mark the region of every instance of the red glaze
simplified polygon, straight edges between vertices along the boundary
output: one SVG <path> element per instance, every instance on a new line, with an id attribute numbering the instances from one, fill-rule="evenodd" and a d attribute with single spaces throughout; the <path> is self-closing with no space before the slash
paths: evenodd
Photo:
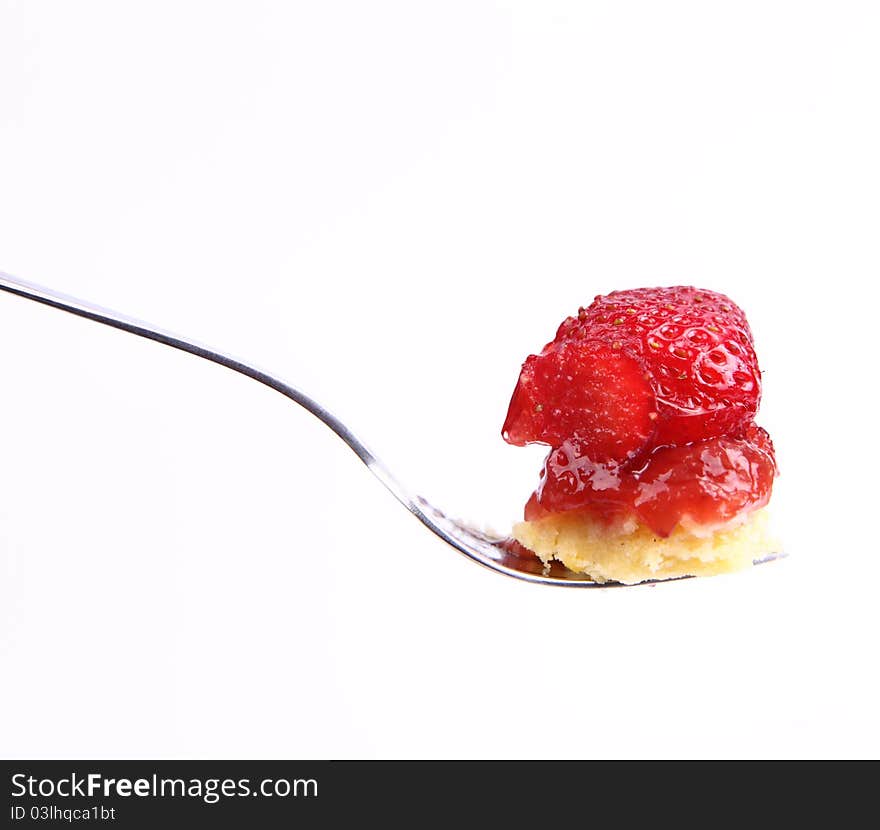
<path id="1" fill-rule="evenodd" d="M 640 466 L 595 463 L 583 453 L 577 439 L 565 441 L 547 457 L 539 487 L 526 506 L 525 519 L 534 520 L 550 514 L 584 509 L 607 519 L 633 514 L 660 536 L 667 537 L 685 515 L 698 524 L 711 525 L 726 522 L 744 510 L 762 507 L 769 499 L 776 468 L 772 444 L 766 431 L 751 424 L 741 438 L 720 437 L 682 446 L 656 448 Z"/>
<path id="2" fill-rule="evenodd" d="M 750 329 L 742 311 L 724 295 L 685 286 L 612 292 L 563 322 L 553 342 L 525 361 L 502 432 L 510 444 L 545 443 L 552 445 L 537 490 L 526 506 L 526 519 L 532 520 L 554 513 L 583 509 L 604 518 L 634 514 L 660 536 L 667 536 L 685 515 L 699 524 L 718 524 L 768 502 L 777 467 L 769 435 L 752 422 L 760 400 L 761 380 Z"/>

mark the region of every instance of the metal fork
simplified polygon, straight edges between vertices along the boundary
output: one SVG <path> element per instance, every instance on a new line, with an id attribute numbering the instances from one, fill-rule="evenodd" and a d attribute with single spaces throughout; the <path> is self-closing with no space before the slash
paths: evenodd
<path id="1" fill-rule="evenodd" d="M 572 587 L 622 587 L 616 583 L 597 583 L 585 575 L 572 572 L 556 563 L 546 567 L 539 559 L 519 556 L 504 548 L 504 539 L 496 538 L 449 517 L 422 497 L 409 492 L 350 429 L 321 405 L 279 377 L 223 352 L 117 312 L 13 277 L 0 272 L 0 290 L 151 340 L 213 362 L 251 378 L 279 392 L 311 413 L 335 433 L 356 455 L 403 506 L 434 534 L 473 561 L 497 573 L 534 583 Z"/>

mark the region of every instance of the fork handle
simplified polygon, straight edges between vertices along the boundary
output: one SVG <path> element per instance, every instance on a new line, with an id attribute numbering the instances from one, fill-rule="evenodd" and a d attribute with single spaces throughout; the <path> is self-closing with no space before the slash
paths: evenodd
<path id="1" fill-rule="evenodd" d="M 229 354 L 113 310 L 11 276 L 0 271 L 0 290 L 151 340 L 213 362 L 258 381 L 292 400 L 312 414 L 333 431 L 408 509 L 413 510 L 413 500 L 372 452 L 334 415 L 300 390 L 276 376 Z"/>

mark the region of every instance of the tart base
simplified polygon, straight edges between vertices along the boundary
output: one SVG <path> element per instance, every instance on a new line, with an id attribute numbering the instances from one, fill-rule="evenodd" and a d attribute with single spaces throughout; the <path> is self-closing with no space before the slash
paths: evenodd
<path id="1" fill-rule="evenodd" d="M 555 559 L 573 571 L 587 574 L 597 582 L 615 582 L 633 584 L 647 580 L 669 579 L 686 576 L 710 576 L 742 570 L 752 565 L 753 561 L 779 551 L 779 544 L 770 531 L 766 509 L 759 509 L 714 530 L 682 523 L 666 538 L 659 537 L 633 518 L 610 525 L 586 514 L 572 512 L 551 515 L 536 521 L 517 523 L 512 530 L 517 541 L 537 554 L 546 565 Z"/>

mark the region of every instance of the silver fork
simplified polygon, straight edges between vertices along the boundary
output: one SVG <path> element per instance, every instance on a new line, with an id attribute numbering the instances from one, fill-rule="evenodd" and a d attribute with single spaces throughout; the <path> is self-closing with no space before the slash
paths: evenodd
<path id="1" fill-rule="evenodd" d="M 496 538 L 449 517 L 422 497 L 412 494 L 398 482 L 390 472 L 354 433 L 336 417 L 301 391 L 280 378 L 219 350 L 209 347 L 109 309 L 21 280 L 0 272 L 0 290 L 184 351 L 242 374 L 279 392 L 311 413 L 334 432 L 357 456 L 402 505 L 433 533 L 474 562 L 501 574 L 534 583 L 573 587 L 622 587 L 617 583 L 596 583 L 585 575 L 572 572 L 556 563 L 546 567 L 539 559 L 516 555 L 505 547 L 506 539 Z M 778 557 L 772 556 L 759 561 L 763 562 Z"/>

